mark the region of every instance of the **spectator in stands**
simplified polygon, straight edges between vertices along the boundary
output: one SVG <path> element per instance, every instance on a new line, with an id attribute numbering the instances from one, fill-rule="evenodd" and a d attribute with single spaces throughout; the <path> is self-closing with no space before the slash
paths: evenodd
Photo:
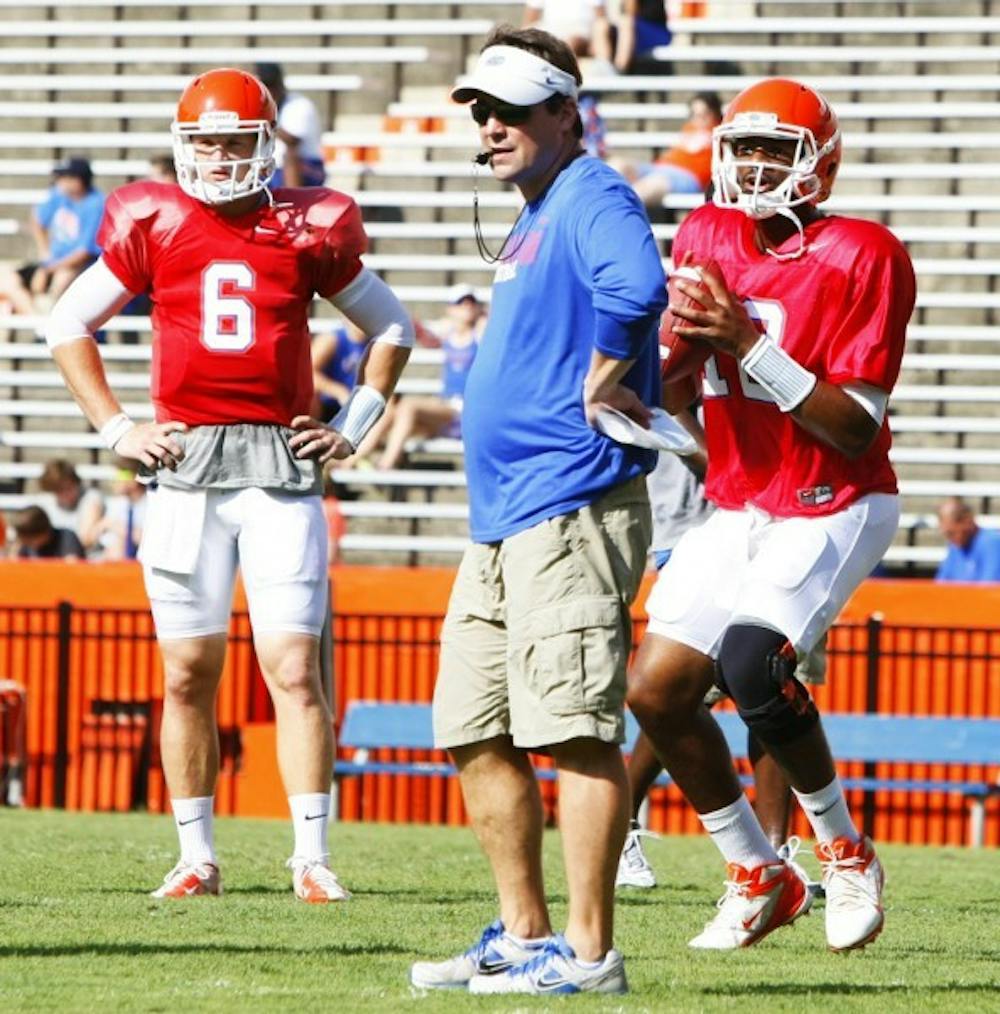
<path id="1" fill-rule="evenodd" d="M 7 554 L 7 526 L 6 519 L 3 513 L 0 511 L 0 557 L 5 557 Z"/>
<path id="2" fill-rule="evenodd" d="M 97 258 L 100 252 L 97 242 L 97 233 L 104 207 L 104 196 L 93 184 L 93 174 L 89 161 L 75 155 L 59 163 L 53 169 L 54 182 L 45 200 L 36 208 L 30 221 L 38 252 L 38 259 L 16 270 L 4 269 L 0 272 L 0 295 L 11 302 L 15 313 L 26 315 L 42 312 L 38 299 L 45 296 L 55 300 L 82 271 Z"/>
<path id="3" fill-rule="evenodd" d="M 668 26 L 665 0 L 623 0 L 621 14 L 616 26 L 615 37 L 614 66 L 621 73 L 633 75 L 670 73 L 670 65 L 654 55 L 655 48 L 668 46 L 673 36 Z"/>
<path id="4" fill-rule="evenodd" d="M 578 58 L 590 57 L 601 62 L 610 69 L 612 64 L 612 46 L 611 27 L 603 0 L 527 0 L 522 23 L 524 27 L 533 27 L 547 31 L 566 42 Z"/>
<path id="5" fill-rule="evenodd" d="M 361 329 L 346 321 L 313 335 L 311 346 L 311 354 L 313 367 L 314 401 L 313 415 L 325 422 L 333 418 L 347 400 L 354 385 L 358 367 L 367 344 L 367 340 Z"/>
<path id="6" fill-rule="evenodd" d="M 133 469 L 124 467 L 119 469 L 114 479 L 112 495 L 108 498 L 105 513 L 99 524 L 99 541 L 102 548 L 102 559 L 108 561 L 131 560 L 136 558 L 145 520 L 147 486 L 139 482 Z"/>
<path id="7" fill-rule="evenodd" d="M 648 211 L 662 210 L 662 202 L 668 194 L 699 194 L 704 192 L 711 181 L 712 131 L 722 121 L 722 108 L 719 96 L 714 92 L 700 92 L 693 96 L 689 105 L 689 116 L 681 129 L 681 137 L 673 147 L 662 152 L 652 164 L 638 164 L 624 160 L 611 160 L 610 164 L 625 176 L 633 186 Z"/>
<path id="8" fill-rule="evenodd" d="M 165 154 L 152 155 L 149 160 L 149 170 L 147 174 L 147 179 L 156 182 L 171 184 L 177 183 L 177 174 L 172 154 Z"/>
<path id="9" fill-rule="evenodd" d="M 642 204 L 615 171 L 583 153 L 577 97 L 582 76 L 570 46 L 545 32 L 499 26 L 488 38 L 474 71 L 451 96 L 469 104 L 495 178 L 518 186 L 525 208 L 498 254 L 490 319 L 466 386 L 463 424 L 472 542 L 462 560 L 445 619 L 433 711 L 436 744 L 452 752 L 474 828 L 493 868 L 502 914 L 471 950 L 449 961 L 413 965 L 410 982 L 421 988 L 464 987 L 473 992 L 540 993 L 558 980 L 561 991 L 626 992 L 623 957 L 613 948 L 614 877 L 628 819 L 628 787 L 619 745 L 624 737 L 623 686 L 630 643 L 629 610 L 644 571 L 652 524 L 644 474 L 655 465 L 655 453 L 613 442 L 593 427 L 605 404 L 614 405 L 641 426 L 658 400 L 657 322 L 665 303 L 665 276 Z M 553 936 L 542 877 L 542 806 L 528 750 L 548 752 L 557 764 L 569 913 L 565 935 Z"/>
<path id="10" fill-rule="evenodd" d="M 278 108 L 277 141 L 275 148 L 276 171 L 270 183 L 270 188 L 323 186 L 325 182 L 325 171 L 322 154 L 321 125 L 319 114 L 313 102 L 307 96 L 287 91 L 281 66 L 275 63 L 257 63 L 254 72 L 270 91 Z"/>
<path id="11" fill-rule="evenodd" d="M 97 548 L 105 506 L 103 494 L 95 487 L 85 487 L 72 463 L 64 459 L 56 459 L 48 461 L 42 471 L 39 484 L 45 495 L 42 499 L 42 505 L 54 527 L 68 529 L 76 534 L 85 550 L 89 552 Z"/>
<path id="12" fill-rule="evenodd" d="M 13 525 L 15 536 L 13 555 L 21 559 L 85 559 L 85 551 L 75 533 L 68 529 L 54 527 L 44 509 L 38 506 L 30 506 L 17 511 L 14 516 Z"/>
<path id="13" fill-rule="evenodd" d="M 441 395 L 404 395 L 399 397 L 386 415 L 388 422 L 377 435 L 373 430 L 372 443 L 358 453 L 368 453 L 382 441 L 384 448 L 376 467 L 382 471 L 397 468 L 404 457 L 407 442 L 413 438 L 429 438 L 439 436 L 460 437 L 464 389 L 486 322 L 486 311 L 470 285 L 457 285 L 452 288 L 445 318 L 418 329 L 418 340 L 425 346 L 440 348 L 444 355 Z"/>
<path id="14" fill-rule="evenodd" d="M 974 513 L 970 506 L 958 497 L 952 497 L 945 500 L 938 508 L 938 522 L 940 531 L 949 544 L 946 555 L 937 571 L 936 580 L 944 582 L 1000 582 L 1000 530 L 979 528 Z"/>

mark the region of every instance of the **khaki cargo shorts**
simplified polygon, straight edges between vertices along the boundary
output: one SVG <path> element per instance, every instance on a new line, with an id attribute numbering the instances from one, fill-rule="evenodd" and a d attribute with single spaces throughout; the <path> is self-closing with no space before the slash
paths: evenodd
<path id="1" fill-rule="evenodd" d="M 466 550 L 454 585 L 442 634 L 440 665 L 433 706 L 435 742 L 441 748 L 459 747 L 509 734 L 518 748 L 537 748 L 585 736 L 615 743 L 623 743 L 626 670 L 631 644 L 630 608 L 644 573 L 651 534 L 651 514 L 644 475 L 614 487 L 595 503 L 542 522 L 499 543 L 473 544 Z"/>

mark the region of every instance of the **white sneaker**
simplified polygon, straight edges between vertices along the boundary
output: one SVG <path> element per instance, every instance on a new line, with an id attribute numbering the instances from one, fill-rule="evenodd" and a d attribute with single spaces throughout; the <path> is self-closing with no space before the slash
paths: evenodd
<path id="1" fill-rule="evenodd" d="M 815 846 L 814 851 L 823 868 L 822 882 L 826 892 L 826 934 L 830 950 L 840 951 L 863 947 L 878 936 L 884 926 L 884 912 L 881 901 L 885 875 L 870 840 L 867 836 L 854 843 L 844 836 Z"/>
<path id="2" fill-rule="evenodd" d="M 641 840 L 642 836 L 651 837 L 660 837 L 654 833 L 643 828 L 635 821 L 631 821 L 629 830 L 626 837 L 618 865 L 615 883 L 615 887 L 631 887 L 645 889 L 656 887 L 655 874 L 644 853 Z"/>
<path id="3" fill-rule="evenodd" d="M 295 895 L 298 899 L 307 903 L 320 904 L 344 901 L 351 898 L 350 892 L 342 885 L 324 860 L 309 860 L 299 857 L 293 857 L 287 861 L 286 866 L 293 871 L 293 887 Z"/>
<path id="4" fill-rule="evenodd" d="M 749 947 L 779 927 L 789 924 L 809 910 L 811 898 L 799 876 L 783 862 L 759 865 L 750 871 L 736 864 L 728 864 L 727 871 L 726 892 L 717 904 L 719 911 L 699 935 L 689 941 L 689 946 L 696 949 L 727 950 Z"/>
<path id="5" fill-rule="evenodd" d="M 175 866 L 165 877 L 162 886 L 150 893 L 153 898 L 181 898 L 193 896 L 208 895 L 220 896 L 223 892 L 219 867 L 206 861 L 194 863 L 181 860 Z"/>
<path id="6" fill-rule="evenodd" d="M 469 993 L 481 994 L 517 993 L 522 994 L 567 994 L 583 992 L 622 994 L 628 991 L 622 955 L 615 950 L 609 950 L 602 961 L 593 966 L 588 963 L 581 963 L 563 936 L 559 934 L 551 938 L 540 954 L 528 962 L 498 974 L 473 976 L 469 982 Z"/>
<path id="7" fill-rule="evenodd" d="M 825 890 L 820 882 L 812 880 L 807 871 L 800 864 L 795 861 L 795 857 L 801 849 L 801 839 L 797 836 L 793 835 L 777 849 L 778 857 L 789 866 L 802 881 L 810 895 L 810 907 L 815 900 L 820 897 L 825 897 Z"/>
<path id="8" fill-rule="evenodd" d="M 526 963 L 541 953 L 547 940 L 533 945 L 523 945 L 508 935 L 501 921 L 497 920 L 485 929 L 478 942 L 461 955 L 441 962 L 418 962 L 411 966 L 410 977 L 411 984 L 417 989 L 465 989 L 474 976 L 489 978 Z"/>

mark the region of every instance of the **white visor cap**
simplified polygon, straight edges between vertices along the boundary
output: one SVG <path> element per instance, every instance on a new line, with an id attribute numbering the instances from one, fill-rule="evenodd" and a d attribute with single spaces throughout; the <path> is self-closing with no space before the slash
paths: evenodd
<path id="1" fill-rule="evenodd" d="M 453 89 L 450 98 L 459 103 L 471 102 L 480 93 L 514 105 L 525 106 L 535 105 L 555 94 L 561 94 L 576 99 L 578 91 L 574 77 L 541 58 L 520 48 L 502 45 L 489 47 L 481 53 L 472 74 L 461 80 L 461 84 Z"/>

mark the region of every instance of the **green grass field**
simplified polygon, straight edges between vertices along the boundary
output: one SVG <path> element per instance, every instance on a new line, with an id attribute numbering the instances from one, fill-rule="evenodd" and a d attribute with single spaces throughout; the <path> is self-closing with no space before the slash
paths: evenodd
<path id="1" fill-rule="evenodd" d="M 822 913 L 814 914 L 747 951 L 724 956 L 689 952 L 684 943 L 712 914 L 723 871 L 712 845 L 705 839 L 669 838 L 648 846 L 663 886 L 623 895 L 618 911 L 617 945 L 625 953 L 632 992 L 627 998 L 491 999 L 458 994 L 411 995 L 406 976 L 411 960 L 449 955 L 465 948 L 495 914 L 490 877 L 469 830 L 352 824 L 333 827 L 334 866 L 355 897 L 340 906 L 307 906 L 294 901 L 282 863 L 290 848 L 290 827 L 280 822 L 222 819 L 216 829 L 226 887 L 225 897 L 159 904 L 146 896 L 175 860 L 172 820 L 141 815 L 90 815 L 0 810 L 0 1010 L 309 1011 L 599 1010 L 654 1011 L 746 1010 L 917 1011 L 939 1006 L 950 1012 L 1000 1010 L 1000 863 L 996 852 L 883 846 L 889 881 L 887 930 L 877 943 L 863 952 L 837 956 L 825 950 Z M 546 860 L 556 926 L 565 918 L 565 899 L 557 833 L 546 838 Z"/>

